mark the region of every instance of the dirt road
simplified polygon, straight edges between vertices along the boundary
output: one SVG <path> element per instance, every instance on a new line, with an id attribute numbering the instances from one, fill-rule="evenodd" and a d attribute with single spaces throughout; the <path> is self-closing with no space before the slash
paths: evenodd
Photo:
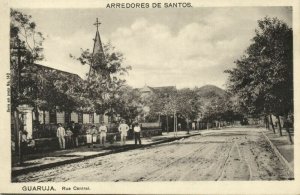
<path id="1" fill-rule="evenodd" d="M 285 167 L 279 160 L 272 149 L 259 130 L 247 128 L 232 128 L 234 129 L 218 130 L 214 133 L 200 136 L 196 136 L 164 144 L 129 151 L 96 158 L 76 163 L 61 166 L 50 169 L 18 176 L 13 178 L 13 182 L 38 182 L 89 181 L 113 181 L 117 182 L 122 181 L 200 181 L 223 180 L 285 180 L 290 178 Z"/>

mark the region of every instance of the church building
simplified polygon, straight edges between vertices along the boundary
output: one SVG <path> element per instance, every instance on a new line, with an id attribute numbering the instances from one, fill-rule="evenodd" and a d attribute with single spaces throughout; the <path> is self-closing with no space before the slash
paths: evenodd
<path id="1" fill-rule="evenodd" d="M 77 123 L 82 127 L 86 124 L 98 124 L 103 121 L 107 124 L 109 120 L 108 116 L 104 115 L 100 115 L 93 112 L 75 111 L 67 111 L 60 108 L 56 105 L 56 109 L 48 110 L 44 110 L 39 107 L 35 109 L 29 104 L 24 104 L 18 105 L 17 109 L 20 115 L 16 116 L 15 117 L 15 113 L 12 113 L 11 127 L 12 129 L 12 135 L 16 136 L 17 129 L 21 127 L 28 132 L 28 139 L 33 139 L 47 137 L 55 137 L 55 133 L 57 128 L 57 124 L 60 123 L 64 126 L 68 125 L 72 122 Z M 63 75 L 64 78 L 72 78 L 74 82 L 83 80 L 76 74 L 71 73 L 34 63 L 35 64 L 28 64 L 24 65 L 23 75 L 30 74 L 32 75 L 42 73 L 47 76 L 51 75 Z M 100 62 L 105 64 L 105 57 L 100 36 L 98 28 L 99 25 L 98 18 L 95 24 L 97 28 L 95 37 L 94 41 L 93 52 L 93 57 L 101 58 Z M 94 71 L 98 71 L 97 70 L 101 64 L 94 63 L 90 66 L 89 75 Z M 30 91 L 35 88 L 34 84 L 29 84 L 27 91 Z M 32 76 L 32 78 L 39 78 L 36 76 Z M 34 110 L 39 110 L 35 113 Z M 20 125 L 18 128 L 16 124 Z"/>

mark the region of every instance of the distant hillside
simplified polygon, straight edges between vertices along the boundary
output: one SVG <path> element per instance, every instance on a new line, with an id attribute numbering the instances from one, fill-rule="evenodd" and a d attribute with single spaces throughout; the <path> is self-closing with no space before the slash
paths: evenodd
<path id="1" fill-rule="evenodd" d="M 221 97 L 225 96 L 226 93 L 225 90 L 222 89 L 216 86 L 212 85 L 207 85 L 203 86 L 197 89 L 197 94 L 202 97 L 209 99 L 217 96 Z"/>

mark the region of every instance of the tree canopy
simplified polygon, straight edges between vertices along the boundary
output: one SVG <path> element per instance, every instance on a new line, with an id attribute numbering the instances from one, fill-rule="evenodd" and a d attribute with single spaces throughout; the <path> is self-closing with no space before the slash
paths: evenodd
<path id="1" fill-rule="evenodd" d="M 228 90 L 237 95 L 241 108 L 247 113 L 254 115 L 265 114 L 284 115 L 293 112 L 293 33 L 291 28 L 284 22 L 276 18 L 265 17 L 264 19 L 258 21 L 258 27 L 255 31 L 255 35 L 252 40 L 251 44 L 247 49 L 244 56 L 235 61 L 236 67 L 230 70 L 224 71 L 229 74 L 228 85 Z"/>
<path id="2" fill-rule="evenodd" d="M 132 68 L 129 66 L 125 66 L 123 62 L 124 58 L 122 53 L 119 52 L 109 43 L 104 45 L 104 58 L 102 53 L 98 53 L 94 54 L 87 49 L 82 51 L 81 55 L 78 57 L 70 56 L 79 61 L 83 65 L 87 65 L 91 66 L 90 72 L 87 74 L 87 78 L 84 82 L 81 97 L 83 100 L 91 102 L 89 110 L 101 114 L 105 114 L 113 119 L 114 117 L 119 116 L 127 120 L 133 120 L 140 112 L 140 96 L 139 92 L 133 89 L 126 84 L 126 80 L 122 77 Z"/>
<path id="3" fill-rule="evenodd" d="M 18 105 L 27 102 L 34 104 L 39 103 L 34 101 L 36 97 L 35 89 L 40 88 L 40 91 L 44 90 L 45 85 L 43 85 L 45 78 L 43 74 L 34 75 L 35 69 L 27 65 L 33 63 L 44 58 L 43 53 L 43 45 L 44 38 L 41 32 L 37 31 L 36 27 L 36 23 L 32 21 L 32 17 L 21 12 L 13 9 L 11 9 L 10 16 L 10 54 L 11 84 L 12 106 L 12 110 L 15 110 Z M 32 85 L 33 80 L 39 81 L 41 85 Z"/>

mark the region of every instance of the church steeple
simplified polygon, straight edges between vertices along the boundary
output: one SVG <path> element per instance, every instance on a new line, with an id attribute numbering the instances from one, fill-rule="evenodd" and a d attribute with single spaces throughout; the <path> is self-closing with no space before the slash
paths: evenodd
<path id="1" fill-rule="evenodd" d="M 98 22 L 98 18 L 97 17 L 95 25 L 97 29 L 96 28 L 96 33 L 94 41 L 93 53 L 92 54 L 93 60 L 92 67 L 95 69 L 99 69 L 97 68 L 105 63 L 105 57 L 101 40 L 99 30 L 99 25 L 102 23 Z"/>

